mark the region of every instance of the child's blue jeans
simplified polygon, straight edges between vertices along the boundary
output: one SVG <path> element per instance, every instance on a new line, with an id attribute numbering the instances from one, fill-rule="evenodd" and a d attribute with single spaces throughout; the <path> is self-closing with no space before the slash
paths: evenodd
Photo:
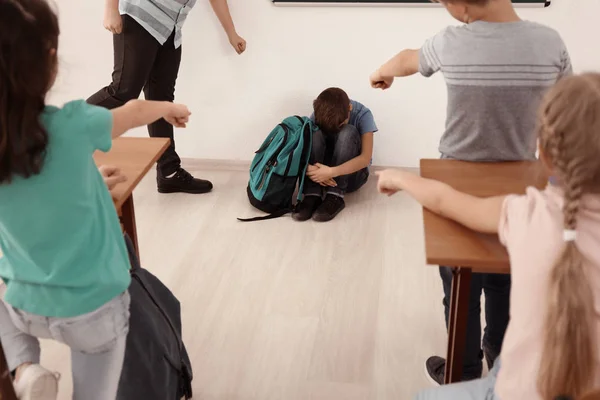
<path id="1" fill-rule="evenodd" d="M 73 400 L 102 400 L 115 399 L 123 365 L 126 340 L 129 328 L 129 314 L 130 298 L 128 292 L 123 293 L 91 313 L 72 318 L 51 318 L 30 314 L 14 308 L 2 300 L 2 288 L 0 284 L 0 339 L 4 349 L 10 372 L 25 363 L 40 363 L 40 346 L 38 338 L 53 339 L 65 344 L 71 348 L 72 373 L 73 377 Z"/>
<path id="2" fill-rule="evenodd" d="M 316 131 L 313 135 L 313 141 L 310 160 L 310 164 L 319 163 L 333 167 L 341 165 L 361 154 L 362 144 L 361 136 L 356 127 L 349 125 L 345 125 L 340 132 L 334 135 L 326 135 L 321 131 Z M 337 185 L 336 187 L 324 187 L 306 178 L 303 192 L 305 196 L 322 196 L 324 191 L 327 194 L 333 194 L 343 198 L 346 193 L 351 193 L 356 191 L 362 187 L 367 181 L 369 176 L 369 169 L 365 168 L 352 174 L 341 176 L 335 178 Z"/>
<path id="3" fill-rule="evenodd" d="M 497 377 L 501 364 L 499 359 L 498 359 L 487 377 L 471 381 L 454 384 L 450 385 L 446 385 L 422 391 L 416 396 L 415 400 L 500 400 L 495 392 L 495 388 Z"/>

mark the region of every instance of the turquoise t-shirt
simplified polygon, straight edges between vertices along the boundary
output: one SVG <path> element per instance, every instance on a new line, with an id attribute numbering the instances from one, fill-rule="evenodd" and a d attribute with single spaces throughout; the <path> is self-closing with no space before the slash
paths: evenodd
<path id="1" fill-rule="evenodd" d="M 30 313 L 48 317 L 72 317 L 92 312 L 127 289 L 130 282 L 129 261 L 120 225 L 111 196 L 92 158 L 95 150 L 108 151 L 111 147 L 112 114 L 105 109 L 89 105 L 82 101 L 67 103 L 62 109 L 48 106 L 40 117 L 50 137 L 41 174 L 25 179 L 16 176 L 10 184 L 0 184 L 0 249 L 4 256 L 0 260 L 0 276 L 7 286 L 4 300 L 12 306 Z"/>

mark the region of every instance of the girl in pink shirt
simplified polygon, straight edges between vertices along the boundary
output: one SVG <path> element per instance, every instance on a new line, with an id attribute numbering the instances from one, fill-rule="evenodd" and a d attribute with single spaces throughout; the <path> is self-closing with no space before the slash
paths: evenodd
<path id="1" fill-rule="evenodd" d="M 387 170 L 379 173 L 379 192 L 391 195 L 403 189 L 428 209 L 480 232 L 497 233 L 508 250 L 512 269 L 511 317 L 500 358 L 488 376 L 479 380 L 427 390 L 416 396 L 420 400 L 440 399 L 481 400 L 554 400 L 561 395 L 575 399 L 600 386 L 600 74 L 586 74 L 562 79 L 546 96 L 539 114 L 539 145 L 541 160 L 555 179 L 543 192 L 530 187 L 525 194 L 487 198 L 478 198 L 457 191 L 442 183 L 397 170 Z"/>

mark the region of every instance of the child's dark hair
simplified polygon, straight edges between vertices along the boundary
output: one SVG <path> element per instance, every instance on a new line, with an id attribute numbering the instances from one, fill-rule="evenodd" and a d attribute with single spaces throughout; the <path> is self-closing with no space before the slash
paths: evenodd
<path id="1" fill-rule="evenodd" d="M 315 120 L 316 123 L 325 134 L 334 134 L 339 132 L 343 123 L 348 119 L 350 108 L 350 100 L 346 92 L 338 88 L 328 88 L 319 95 L 313 104 Z"/>
<path id="2" fill-rule="evenodd" d="M 59 26 L 57 17 L 46 0 L 0 0 L 0 184 L 9 183 L 16 176 L 27 178 L 40 172 L 42 168 L 48 142 L 48 135 L 40 120 L 40 116 L 45 107 L 45 97 L 54 80 L 57 62 L 56 51 L 58 44 Z"/>

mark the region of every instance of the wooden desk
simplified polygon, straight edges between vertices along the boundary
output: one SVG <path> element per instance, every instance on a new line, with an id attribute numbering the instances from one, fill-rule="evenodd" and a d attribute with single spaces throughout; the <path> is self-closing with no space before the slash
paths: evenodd
<path id="1" fill-rule="evenodd" d="M 471 276 L 472 272 L 510 274 L 510 267 L 507 251 L 500 243 L 497 236 L 477 233 L 454 222 L 424 210 L 424 221 L 427 264 L 454 267 L 448 331 L 448 346 L 445 378 L 447 383 L 459 382 L 461 378 L 466 340 L 466 333 Z M 457 160 L 421 160 L 421 173 L 423 177 L 445 182 L 456 189 L 480 197 L 486 197 L 510 194 L 523 194 L 528 186 L 544 188 L 549 180 L 540 162 L 488 163 L 470 163 L 458 161 Z"/>
<path id="2" fill-rule="evenodd" d="M 109 153 L 97 152 L 94 156 L 97 165 L 110 165 L 118 167 L 123 175 L 127 176 L 127 181 L 116 186 L 112 193 L 115 200 L 115 206 L 120 217 L 125 231 L 131 238 L 139 258 L 139 251 L 133 197 L 133 190 L 166 150 L 170 143 L 169 139 L 163 138 L 119 138 L 113 141 L 113 147 Z"/>
<path id="3" fill-rule="evenodd" d="M 115 206 L 120 216 L 124 229 L 130 236 L 139 255 L 133 198 L 132 192 L 138 184 L 169 146 L 169 139 L 157 138 L 121 138 L 114 140 L 112 150 L 108 153 L 98 153 L 93 156 L 98 165 L 110 165 L 118 167 L 127 178 L 126 182 L 119 184 L 112 192 L 115 199 Z M 17 400 L 12 384 L 12 379 L 8 371 L 2 346 L 0 344 L 0 400 Z"/>

